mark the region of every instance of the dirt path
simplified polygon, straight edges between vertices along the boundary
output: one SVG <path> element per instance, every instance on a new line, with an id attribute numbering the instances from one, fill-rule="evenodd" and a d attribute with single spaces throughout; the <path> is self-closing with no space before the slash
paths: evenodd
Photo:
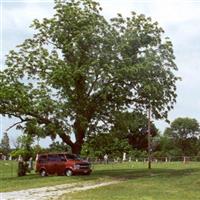
<path id="1" fill-rule="evenodd" d="M 60 196 L 63 194 L 73 192 L 87 190 L 109 185 L 119 183 L 119 181 L 112 181 L 108 182 L 96 183 L 89 182 L 81 184 L 73 183 L 75 184 L 66 184 L 53 186 L 37 188 L 24 190 L 17 191 L 11 192 L 6 192 L 0 193 L 0 200 L 51 200 L 55 200 Z"/>

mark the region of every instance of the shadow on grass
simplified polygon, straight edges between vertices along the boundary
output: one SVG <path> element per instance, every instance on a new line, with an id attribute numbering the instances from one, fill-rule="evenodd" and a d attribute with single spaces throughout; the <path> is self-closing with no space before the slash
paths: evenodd
<path id="1" fill-rule="evenodd" d="M 36 180 L 40 181 L 50 179 L 58 179 L 56 180 L 63 179 L 72 179 L 70 180 L 76 179 L 81 177 L 79 176 L 77 176 L 67 177 L 63 175 L 61 176 L 59 176 L 55 174 L 44 177 L 42 177 L 38 174 L 36 173 L 32 173 L 34 174 L 27 174 L 24 176 L 20 176 L 19 178 L 16 174 L 16 176 L 8 177 L 0 177 L 1 181 L 4 181 L 2 180 L 6 181 L 19 180 L 19 181 L 22 180 L 20 181 L 27 180 L 33 180 L 38 181 Z"/>
<path id="2" fill-rule="evenodd" d="M 144 169 L 116 169 L 102 170 L 94 171 L 90 178 L 91 179 L 93 175 L 94 179 L 96 177 L 108 177 L 116 179 L 126 180 L 130 179 L 143 178 L 162 177 L 170 178 L 171 177 L 188 176 L 196 172 L 199 172 L 200 174 L 200 169 L 198 168 L 195 168 L 191 169 L 150 169 L 152 170 Z M 89 180 L 89 177 L 88 178 Z"/>
<path id="3" fill-rule="evenodd" d="M 196 172 L 200 172 L 200 168 L 176 169 L 160 169 L 162 168 L 149 170 L 147 169 L 133 169 L 127 168 L 119 169 L 111 168 L 109 169 L 101 169 L 93 170 L 92 174 L 90 176 L 82 175 L 78 175 L 70 177 L 51 175 L 46 177 L 42 177 L 38 174 L 33 173 L 31 174 L 27 174 L 26 176 L 20 177 L 15 176 L 11 177 L 0 177 L 2 182 L 3 181 L 9 181 L 16 180 L 27 181 L 25 180 L 41 181 L 47 179 L 60 179 L 64 180 L 65 178 L 68 180 L 74 181 L 78 180 L 83 181 L 97 180 L 100 178 L 107 178 L 124 180 L 140 178 L 164 177 L 170 177 L 187 176 L 192 174 Z"/>

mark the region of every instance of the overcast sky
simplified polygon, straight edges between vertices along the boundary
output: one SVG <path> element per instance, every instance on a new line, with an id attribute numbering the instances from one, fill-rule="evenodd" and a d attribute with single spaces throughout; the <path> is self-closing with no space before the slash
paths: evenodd
<path id="1" fill-rule="evenodd" d="M 174 110 L 169 113 L 169 120 L 173 121 L 176 117 L 188 117 L 195 118 L 200 122 L 200 77 L 200 0 L 193 1 L 175 0 L 98 0 L 103 8 L 103 14 L 107 19 L 116 16 L 116 13 L 120 13 L 125 16 L 129 16 L 131 11 L 151 17 L 153 21 L 157 21 L 165 31 L 165 36 L 169 36 L 173 44 L 176 58 L 176 63 L 179 70 L 177 75 L 182 77 L 182 81 L 177 84 L 177 90 L 178 98 Z M 4 57 L 11 49 L 15 49 L 16 45 L 20 44 L 27 38 L 31 37 L 33 30 L 29 28 L 29 26 L 34 18 L 41 19 L 44 17 L 50 17 L 53 13 L 53 1 L 35 0 L 26 0 L 22 1 L 14 0 L 0 0 L 1 4 L 1 31 L 0 42 L 1 58 L 0 56 L 1 69 L 4 69 Z M 1 133 L 10 125 L 12 124 L 13 120 L 8 119 L 1 117 Z M 162 131 L 169 125 L 164 122 L 160 121 L 156 123 L 158 128 Z M 9 134 L 11 139 L 15 137 L 14 135 L 17 131 L 13 130 Z"/>

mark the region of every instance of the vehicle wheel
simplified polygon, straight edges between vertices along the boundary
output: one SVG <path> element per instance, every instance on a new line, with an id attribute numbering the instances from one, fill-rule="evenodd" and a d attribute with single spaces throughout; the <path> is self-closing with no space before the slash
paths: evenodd
<path id="1" fill-rule="evenodd" d="M 90 175 L 92 173 L 90 172 L 86 172 L 88 173 L 84 173 L 84 175 Z"/>
<path id="2" fill-rule="evenodd" d="M 68 169 L 65 171 L 65 175 L 68 176 L 68 177 L 73 175 L 73 174 L 72 170 Z"/>
<path id="3" fill-rule="evenodd" d="M 44 169 L 43 168 L 40 172 L 40 175 L 43 177 L 47 176 L 46 170 Z"/>

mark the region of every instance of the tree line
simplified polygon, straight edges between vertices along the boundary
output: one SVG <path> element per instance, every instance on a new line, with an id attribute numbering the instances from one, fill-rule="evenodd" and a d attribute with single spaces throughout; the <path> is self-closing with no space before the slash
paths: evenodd
<path id="1" fill-rule="evenodd" d="M 105 154 L 109 155 L 109 158 L 115 159 L 118 158 L 122 158 L 124 152 L 125 153 L 133 158 L 147 158 L 147 149 L 148 145 L 147 132 L 145 127 L 147 119 L 143 115 L 143 119 L 140 118 L 133 120 L 136 116 L 132 116 L 124 121 L 120 121 L 121 125 L 117 123 L 118 129 L 113 129 L 113 132 L 98 134 L 87 138 L 83 146 L 80 156 L 91 158 L 102 159 Z M 185 117 L 187 118 L 178 118 L 173 121 L 168 128 L 167 127 L 162 135 L 152 122 L 151 138 L 152 157 L 158 158 L 161 157 L 172 157 L 195 156 L 200 157 L 200 129 L 198 121 L 196 119 Z M 5 133 L 0 144 L 0 151 L 5 155 L 10 155 L 14 158 L 17 158 L 21 155 L 26 161 L 31 157 L 35 157 L 37 153 L 52 152 L 71 152 L 71 147 L 62 142 L 54 141 L 47 148 L 43 148 L 37 144 L 34 144 L 34 138 L 27 134 L 18 137 L 16 142 L 15 149 L 10 148 L 8 135 Z"/>

